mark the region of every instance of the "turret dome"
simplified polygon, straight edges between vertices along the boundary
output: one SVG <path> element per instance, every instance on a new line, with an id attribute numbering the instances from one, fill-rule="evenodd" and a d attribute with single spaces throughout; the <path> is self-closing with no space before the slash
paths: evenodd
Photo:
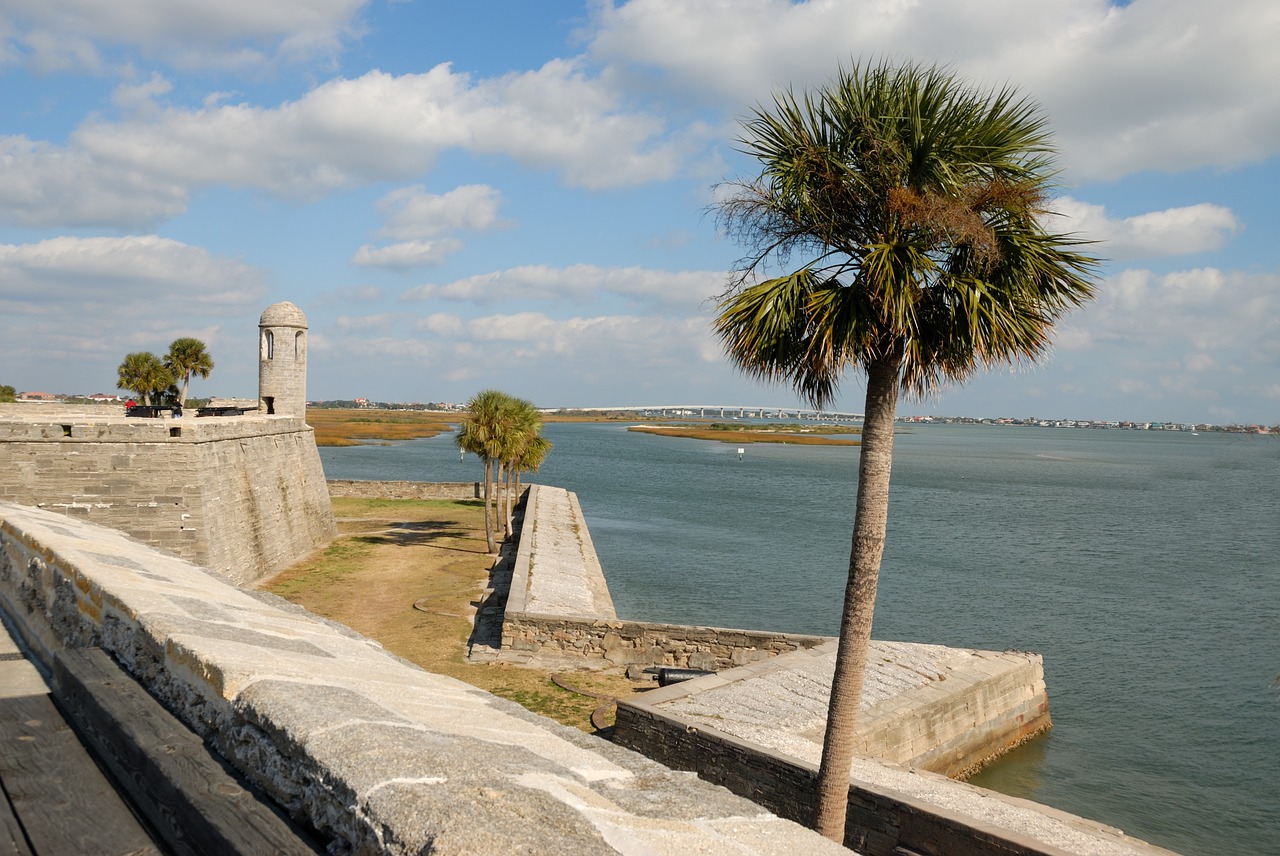
<path id="1" fill-rule="evenodd" d="M 305 315 L 300 308 L 291 302 L 285 301 L 276 303 L 266 308 L 262 314 L 259 323 L 259 327 L 292 327 L 304 329 L 308 327 Z"/>

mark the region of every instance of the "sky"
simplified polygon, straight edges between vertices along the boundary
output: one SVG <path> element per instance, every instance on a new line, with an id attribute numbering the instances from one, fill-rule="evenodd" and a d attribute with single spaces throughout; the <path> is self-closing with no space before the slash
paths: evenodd
<path id="1" fill-rule="evenodd" d="M 192 396 L 256 396 L 257 318 L 270 303 L 292 300 L 309 318 L 309 399 L 457 402 L 493 387 L 548 407 L 696 404 L 799 405 L 793 390 L 746 378 L 726 360 L 708 322 L 743 249 L 718 229 L 713 207 L 726 182 L 758 175 L 758 164 L 737 151 L 742 120 L 779 91 L 820 86 L 848 65 L 885 60 L 944 65 L 981 90 L 1011 85 L 1040 105 L 1055 135 L 1060 173 L 1050 208 L 1102 258 L 1097 299 L 1062 320 L 1040 365 L 983 372 L 922 401 L 900 401 L 900 414 L 1280 424 L 1280 271 L 1275 238 L 1280 220 L 1280 5 L 1271 0 L 1132 0 L 844 0 L 632 0 L 628 2 L 352 0 L 0 0 L 0 382 L 28 392 L 114 393 L 118 363 L 128 351 L 162 352 L 180 335 L 204 339 L 216 364 L 210 378 L 193 380 Z M 856 371 L 846 378 L 832 409 L 861 412 L 864 388 Z"/>

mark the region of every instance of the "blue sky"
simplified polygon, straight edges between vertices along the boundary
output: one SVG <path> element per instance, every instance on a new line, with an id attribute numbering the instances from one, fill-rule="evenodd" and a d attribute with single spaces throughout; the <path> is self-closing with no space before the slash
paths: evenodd
<path id="1" fill-rule="evenodd" d="M 843 63 L 884 58 L 946 64 L 982 88 L 1010 83 L 1040 103 L 1057 134 L 1062 190 L 1053 207 L 1106 258 L 1098 299 L 1060 324 L 1053 351 L 1040 366 L 986 374 L 920 402 L 902 402 L 900 413 L 1280 423 L 1280 268 L 1275 249 L 1280 181 L 1280 7 L 1269 0 L 1139 0 L 1122 6 L 1089 0 L 918 0 L 914 2 L 476 2 L 314 0 L 277 4 L 245 0 L 0 0 L 0 381 L 26 391 L 113 392 L 116 366 L 129 350 L 163 351 L 179 335 L 204 338 L 217 364 L 210 379 L 194 381 L 192 395 L 254 395 L 256 318 L 269 303 L 290 299 L 307 313 L 311 331 L 309 397 L 456 402 L 491 386 L 552 406 L 700 403 L 796 404 L 794 392 L 745 379 L 726 362 L 707 322 L 738 251 L 707 213 L 716 184 L 756 169 L 734 149 L 739 118 L 778 89 L 822 83 Z M 844 383 L 838 409 L 860 410 L 863 390 L 856 374 Z"/>

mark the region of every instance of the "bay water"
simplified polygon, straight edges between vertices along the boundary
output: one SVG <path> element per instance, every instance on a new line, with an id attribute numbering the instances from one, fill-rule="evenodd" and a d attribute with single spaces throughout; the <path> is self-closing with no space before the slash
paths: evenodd
<path id="1" fill-rule="evenodd" d="M 1186 854 L 1280 854 L 1280 437 L 960 425 L 905 426 L 895 442 L 889 529 L 876 612 L 874 637 L 978 648 L 1031 650 L 1043 654 L 1054 729 L 982 771 L 972 782 L 1117 826 L 1129 834 Z M 535 480 L 577 493 L 620 616 L 643 620 L 835 635 L 849 552 L 857 467 L 857 447 L 778 445 L 732 445 L 640 434 L 614 423 L 552 424 L 543 429 L 555 447 Z M 469 455 L 462 461 L 450 435 L 392 445 L 321 449 L 328 478 L 470 481 L 480 479 L 480 463 Z"/>

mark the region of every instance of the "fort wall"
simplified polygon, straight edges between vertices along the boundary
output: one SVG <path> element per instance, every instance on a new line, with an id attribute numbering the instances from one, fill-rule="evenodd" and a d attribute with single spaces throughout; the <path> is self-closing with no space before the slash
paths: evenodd
<path id="1" fill-rule="evenodd" d="M 422 671 L 354 632 L 270 596 L 237 588 L 189 562 L 83 520 L 0 501 L 0 606 L 36 659 L 56 674 L 60 651 L 97 646 L 296 821 L 318 834 L 332 854 L 518 853 L 584 856 L 605 853 L 833 854 L 848 852 L 799 825 L 764 812 L 754 803 L 630 751 L 551 721 L 452 678 Z M 204 801 L 224 798 L 210 791 Z"/>
<path id="2" fill-rule="evenodd" d="M 442 482 L 331 480 L 327 481 L 329 496 L 377 499 L 440 499 L 455 500 L 478 499 L 482 497 L 482 482 L 460 482 L 456 483 Z"/>
<path id="3" fill-rule="evenodd" d="M 250 415 L 234 417 L 128 418 L 118 408 L 50 410 L 43 406 L 0 405 L 0 500 L 30 505 L 122 530 L 147 543 L 207 567 L 236 584 L 248 584 L 292 563 L 332 539 L 336 530 L 312 429 L 299 417 Z"/>
<path id="4" fill-rule="evenodd" d="M 525 499 L 524 515 L 502 627 L 502 648 L 544 657 L 568 657 L 603 661 L 613 665 L 663 666 L 720 670 L 821 644 L 826 638 L 793 634 L 678 625 L 618 619 L 585 520 L 575 495 L 560 488 L 531 484 Z"/>

